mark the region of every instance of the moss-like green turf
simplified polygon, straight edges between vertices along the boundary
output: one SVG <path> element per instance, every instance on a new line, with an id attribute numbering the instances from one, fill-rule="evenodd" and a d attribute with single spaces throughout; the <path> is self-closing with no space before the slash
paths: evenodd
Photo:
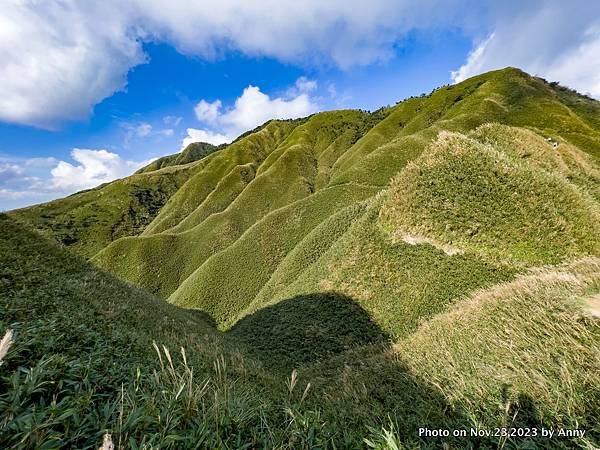
<path id="1" fill-rule="evenodd" d="M 600 289 L 600 103 L 561 86 L 508 67 L 375 111 L 329 111 L 298 120 L 272 120 L 219 149 L 202 143 L 153 163 L 131 176 L 70 197 L 0 215 L 1 235 L 0 333 L 13 328 L 16 337 L 0 367 L 0 445 L 21 448 L 97 448 L 108 430 L 120 448 L 394 448 L 532 448 L 587 448 L 600 445 L 600 329 L 598 319 L 586 314 L 586 304 Z M 531 437 L 426 438 L 417 434 L 420 427 L 457 429 L 475 427 L 576 427 L 588 430 L 584 438 L 542 440 Z"/>

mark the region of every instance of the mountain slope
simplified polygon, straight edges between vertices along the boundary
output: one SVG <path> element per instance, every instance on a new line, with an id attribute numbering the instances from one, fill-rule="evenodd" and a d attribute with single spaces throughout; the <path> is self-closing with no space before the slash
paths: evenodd
<path id="1" fill-rule="evenodd" d="M 245 315 L 286 297 L 334 288 L 356 297 L 386 331 L 400 337 L 420 321 L 473 289 L 506 280 L 527 267 L 598 253 L 598 221 L 600 120 L 599 103 L 511 68 L 484 74 L 371 113 L 359 111 L 332 111 L 293 121 L 271 121 L 218 150 L 200 145 L 198 152 L 211 153 L 196 162 L 144 172 L 104 187 L 101 191 L 132 183 L 139 177 L 163 182 L 167 174 L 185 173 L 178 185 L 151 213 L 138 215 L 136 207 L 128 207 L 126 217 L 103 235 L 66 199 L 45 206 L 66 212 L 78 235 L 90 230 L 95 238 L 72 247 L 92 259 L 97 265 L 172 302 L 209 312 L 221 327 L 229 327 Z M 59 235 L 60 229 L 36 207 L 13 214 Z M 345 209 L 361 212 L 338 234 L 336 216 Z M 439 275 L 446 270 L 456 271 L 453 281 Z M 373 275 L 382 264 L 389 266 L 379 278 Z M 315 249 L 309 265 L 299 261 Z"/>
<path id="2" fill-rule="evenodd" d="M 357 448 L 364 444 L 363 438 L 380 439 L 379 426 L 392 427 L 392 438 L 411 448 L 468 448 L 473 445 L 482 448 L 587 448 L 600 442 L 600 358 L 600 323 L 586 312 L 586 303 L 600 292 L 600 259 L 586 258 L 555 267 L 545 267 L 457 302 L 450 310 L 421 325 L 390 347 L 389 337 L 353 299 L 338 293 L 317 293 L 289 298 L 244 317 L 226 334 L 215 331 L 206 315 L 172 306 L 97 269 L 2 214 L 0 242 L 0 330 L 14 329 L 14 341 L 0 363 L 0 445 L 7 448 L 98 448 L 106 431 L 112 434 L 116 446 L 178 448 L 199 445 L 209 448 L 241 447 L 292 448 L 318 446 L 322 448 Z M 587 430 L 584 439 L 518 437 L 444 438 L 419 437 L 418 428 L 491 428 L 500 426 L 527 427 L 567 427 Z M 359 212 L 346 208 L 346 219 Z M 300 375 L 288 376 L 292 368 L 298 368 Z"/>
<path id="3" fill-rule="evenodd" d="M 597 254 L 599 165 L 592 146 L 581 149 L 562 136 L 564 132 L 600 143 L 600 128 L 590 112 L 598 108 L 595 102 L 569 94 L 513 68 L 486 74 L 370 114 L 354 111 L 315 114 L 277 139 L 263 140 L 277 125 L 269 122 L 252 142 L 268 150 L 266 156 L 223 177 L 229 169 L 205 169 L 176 194 L 142 236 L 118 240 L 92 258 L 95 263 L 179 305 L 202 309 L 212 315 L 221 327 L 227 328 L 249 313 L 280 300 L 317 291 L 333 289 L 355 297 L 385 331 L 399 337 L 413 329 L 422 319 L 445 309 L 447 305 L 476 288 L 506 280 L 530 265 L 556 263 L 572 257 Z M 346 208 L 356 208 L 368 198 L 372 199 L 343 236 L 335 234 L 340 243 L 329 241 L 337 213 Z M 218 153 L 220 159 L 249 163 L 236 159 L 255 135 L 251 134 Z M 325 248 L 307 267 L 297 260 L 312 247 Z M 353 194 L 340 203 L 335 194 L 340 187 Z M 494 255 L 494 248 L 511 252 L 512 258 Z M 435 170 L 428 165 L 432 157 L 442 162 Z M 319 201 L 323 205 L 306 211 L 305 205 Z M 464 154 L 457 150 L 462 144 L 474 149 Z M 530 180 L 536 180 L 536 193 L 529 193 Z M 456 151 L 453 168 L 445 159 Z M 455 274 L 450 280 L 440 275 L 448 270 Z M 199 189 L 212 189 L 211 193 L 196 195 Z M 440 136 L 456 136 L 447 144 Z M 444 204 L 452 216 L 442 217 Z M 470 170 L 462 166 L 471 157 Z M 222 181 L 207 181 L 216 174 Z M 443 195 L 450 188 L 456 197 Z M 475 186 L 468 180 L 481 180 L 481 184 Z M 437 180 L 437 185 L 428 185 L 428 179 Z M 421 228 L 435 226 L 435 233 Z M 426 216 L 430 210 L 441 217 Z M 508 125 L 485 125 L 491 121 Z M 517 197 L 521 203 L 509 208 Z M 561 144 L 554 151 L 551 142 Z M 529 233 L 530 243 L 522 239 Z"/>
<path id="4" fill-rule="evenodd" d="M 586 448 L 600 444 L 599 321 L 587 311 L 600 290 L 600 103 L 511 68 L 485 74 L 376 111 L 330 111 L 293 121 L 271 121 L 219 149 L 193 162 L 177 166 L 173 157 L 130 177 L 45 205 L 10 213 L 23 222 L 0 216 L 5 233 L 0 238 L 2 269 L 0 326 L 17 328 L 17 342 L 2 367 L 0 403 L 9 414 L 0 417 L 1 444 L 96 447 L 104 428 L 138 446 L 174 448 L 196 444 L 210 448 L 359 448 L 369 442 L 395 441 L 398 448 Z M 587 431 L 584 438 L 542 440 L 531 437 L 426 438 L 418 435 L 419 427 L 454 429 L 505 427 L 577 427 Z M 78 231 L 78 241 L 62 243 L 91 259 L 88 263 L 25 229 L 29 223 L 60 242 L 65 222 Z M 64 391 L 21 390 L 24 374 L 31 370 L 53 380 L 69 380 Z M 174 186 L 151 211 L 130 204 L 138 185 L 156 193 L 164 183 Z M 105 193 L 112 193 L 111 214 L 100 225 L 89 226 L 89 216 L 98 205 L 111 205 Z M 153 338 L 189 352 L 180 358 L 159 348 L 159 361 L 151 354 Z M 89 364 L 91 378 L 106 380 L 99 391 L 78 382 Z M 47 366 L 45 353 L 62 363 Z M 117 222 L 124 234 L 109 234 Z M 57 396 L 60 409 L 47 400 Z"/>
<path id="5" fill-rule="evenodd" d="M 166 167 L 160 170 L 138 173 L 126 178 L 102 185 L 95 188 L 77 193 L 62 199 L 13 211 L 8 214 L 29 224 L 61 244 L 86 257 L 91 257 L 112 242 L 124 236 L 136 235 L 142 232 L 148 224 L 152 222 L 169 198 L 179 190 L 192 175 L 201 169 L 203 162 L 199 161 L 180 166 Z"/>
<path id="6" fill-rule="evenodd" d="M 145 173 L 154 171 L 166 167 L 186 164 L 192 162 L 199 160 L 224 147 L 224 145 L 216 146 L 206 143 L 200 142 L 196 142 L 189 145 L 179 153 L 162 157 L 139 169 L 136 173 Z"/>

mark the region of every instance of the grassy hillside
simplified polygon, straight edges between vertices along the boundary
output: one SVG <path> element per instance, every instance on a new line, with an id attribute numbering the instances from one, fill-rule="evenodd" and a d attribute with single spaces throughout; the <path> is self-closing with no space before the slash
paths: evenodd
<path id="1" fill-rule="evenodd" d="M 294 121 L 272 120 L 221 148 L 197 146 L 199 160 L 180 165 L 187 154 L 169 158 L 132 176 L 61 200 L 10 213 L 21 221 L 1 217 L 9 232 L 3 239 L 5 309 L 0 325 L 15 328 L 21 334 L 44 349 L 31 353 L 16 344 L 2 369 L 11 406 L 22 382 L 10 385 L 10 375 L 44 360 L 45 351 L 60 358 L 58 341 L 66 337 L 74 346 L 66 361 L 99 360 L 89 376 L 106 377 L 106 391 L 84 393 L 105 409 L 88 406 L 70 383 L 64 412 L 73 408 L 89 421 L 79 434 L 73 424 L 61 432 L 76 444 L 96 446 L 105 428 L 138 444 L 176 447 L 197 438 L 207 448 L 355 448 L 367 445 L 381 448 L 525 448 L 586 448 L 600 443 L 599 321 L 585 311 L 600 289 L 600 103 L 562 87 L 510 68 L 481 75 L 375 111 L 329 111 Z M 459 429 L 511 426 L 584 428 L 588 434 L 580 439 L 491 436 L 468 439 L 419 437 L 419 427 Z M 54 439 L 37 418 L 38 432 L 27 435 L 25 428 L 36 407 L 58 418 L 52 428 L 72 419 L 45 406 L 55 391 L 37 397 L 32 389 L 19 412 L 1 418 L 19 439 Z M 160 340 L 173 349 L 185 346 L 187 359 L 174 370 L 160 347 L 161 361 L 153 353 L 152 340 Z M 25 228 L 29 225 L 90 259 L 91 265 L 43 240 Z M 117 348 L 113 362 L 106 348 Z M 114 415 L 123 403 L 128 413 Z M 72 329 L 71 316 L 83 327 Z M 73 241 L 62 238 L 71 229 Z"/>
<path id="2" fill-rule="evenodd" d="M 0 446 L 4 448 L 98 448 L 106 428 L 122 435 L 123 442 L 140 443 L 142 439 L 167 441 L 173 427 L 187 429 L 189 443 L 201 438 L 204 431 L 192 429 L 199 423 L 189 415 L 200 406 L 191 403 L 177 407 L 169 397 L 152 397 L 152 370 L 160 368 L 151 343 L 165 344 L 176 354 L 181 346 L 186 347 L 198 377 L 208 377 L 215 357 L 222 346 L 205 316 L 191 311 L 183 311 L 99 271 L 79 257 L 71 255 L 3 215 L 0 220 L 3 231 L 0 239 L 1 271 L 0 299 L 1 303 L 0 328 L 3 334 L 8 327 L 15 331 L 14 342 L 0 368 Z M 178 381 L 166 379 L 160 382 L 172 395 Z M 166 423 L 154 414 L 158 410 L 172 419 Z M 121 402 L 121 386 L 126 388 L 128 397 Z M 143 390 L 138 397 L 134 389 Z M 169 375 L 159 371 L 160 378 Z"/>
<path id="3" fill-rule="evenodd" d="M 183 186 L 144 232 L 144 237 L 123 239 L 114 243 L 94 257 L 95 263 L 172 301 L 216 313 L 220 323 L 229 324 L 249 305 L 273 300 L 261 297 L 255 302 L 248 300 L 264 288 L 269 279 L 252 277 L 241 283 L 236 299 L 223 301 L 239 305 L 233 310 L 217 313 L 212 299 L 223 295 L 216 287 L 207 289 L 196 287 L 221 285 L 209 279 L 224 272 L 220 264 L 228 264 L 226 273 L 237 274 L 246 270 L 247 264 L 238 249 L 247 248 L 246 254 L 260 254 L 263 240 L 273 238 L 275 242 L 287 242 L 287 232 L 269 231 L 262 238 L 255 234 L 248 244 L 236 244 L 250 228 L 280 208 L 340 185 L 372 185 L 371 196 L 383 190 L 406 165 L 417 160 L 423 151 L 435 143 L 441 131 L 466 134 L 479 133 L 482 144 L 489 144 L 485 139 L 505 140 L 501 151 L 516 159 L 535 148 L 540 169 L 557 183 L 567 182 L 585 197 L 570 206 L 572 211 L 591 208 L 587 196 L 598 198 L 597 159 L 587 146 L 581 150 L 561 135 L 568 129 L 593 141 L 600 140 L 598 124 L 590 113 L 592 102 L 562 90 L 514 69 L 508 69 L 475 77 L 457 85 L 442 88 L 425 97 L 414 98 L 371 114 L 351 111 L 316 114 L 301 124 L 275 121 L 217 153 L 213 162 Z M 268 256 L 269 262 L 258 263 L 255 273 L 273 274 L 277 268 L 272 264 L 282 261 L 294 247 L 277 248 L 281 256 Z M 332 201 L 318 222 L 322 222 L 345 206 Z M 481 125 L 492 121 L 512 124 L 513 128 L 498 128 L 486 133 Z M 580 237 L 590 232 L 596 214 L 592 211 L 579 231 Z M 561 144 L 556 155 L 551 152 L 546 133 Z M 555 224 L 553 229 L 538 233 L 537 239 L 545 241 L 546 233 L 560 233 L 560 226 Z M 551 260 L 529 255 L 527 265 Z M 261 149 L 258 157 L 247 159 L 248 149 Z M 286 218 L 279 216 L 283 224 L 292 218 L 295 210 L 289 207 Z M 579 254 L 595 253 L 594 243 L 586 246 Z M 308 235 L 317 224 L 302 228 L 302 236 Z M 557 210 L 556 223 L 580 218 L 563 218 Z M 515 185 L 531 174 L 528 166 Z M 559 262 L 566 255 L 555 255 L 551 262 Z M 521 142 L 521 150 L 509 140 Z M 477 157 L 473 164 L 486 164 Z M 513 133 L 529 133 L 512 138 Z M 523 217 L 506 220 L 524 221 Z M 531 222 L 530 231 L 538 226 Z M 547 189 L 543 181 L 539 189 Z M 465 228 L 461 233 L 473 232 Z"/>
<path id="4" fill-rule="evenodd" d="M 172 294 L 186 279 L 213 255 L 231 245 L 251 227 L 278 210 L 314 194 L 321 198 L 322 207 L 319 213 L 322 220 L 335 211 L 338 206 L 346 206 L 348 199 L 336 200 L 336 192 L 353 191 L 357 201 L 365 197 L 359 192 L 369 190 L 369 186 L 350 184 L 347 188 L 328 190 L 322 195 L 316 185 L 321 167 L 318 162 L 318 156 L 343 142 L 354 140 L 369 114 L 356 111 L 321 113 L 311 117 L 306 123 L 295 128 L 277 149 L 277 153 L 272 152 L 256 170 L 256 176 L 224 210 L 212 214 L 198 224 L 194 225 L 204 207 L 203 203 L 185 220 L 175 227 L 162 233 L 155 233 L 154 225 L 170 221 L 174 216 L 170 211 L 179 201 L 179 191 L 141 237 L 119 240 L 95 256 L 93 262 L 108 269 L 119 276 L 139 284 L 165 298 Z M 225 165 L 228 161 L 239 162 L 239 154 L 253 148 L 243 144 L 247 140 L 262 138 L 278 124 L 274 123 L 260 130 L 261 136 L 251 135 L 219 153 L 219 165 Z M 207 189 L 207 182 L 196 183 L 197 179 L 191 179 L 180 191 L 187 196 L 187 189 Z M 294 220 L 296 209 L 289 207 L 285 215 L 276 220 L 289 221 Z M 207 170 L 198 175 L 216 178 L 216 172 Z M 174 258 L 166 261 L 164 256 L 167 250 Z M 198 195 L 190 196 L 198 203 L 202 202 Z M 183 207 L 177 206 L 177 214 L 181 213 Z M 309 223 L 315 223 L 317 217 L 313 217 Z M 303 234 L 310 229 L 302 229 Z"/>
<path id="5" fill-rule="evenodd" d="M 201 162 L 167 168 L 147 173 L 141 173 L 88 190 L 77 193 L 62 199 L 9 212 L 12 217 L 28 223 L 47 236 L 88 259 L 114 241 L 124 236 L 138 235 L 153 220 L 170 197 L 177 192 L 192 175 L 202 167 Z"/>
<path id="6" fill-rule="evenodd" d="M 588 258 L 553 268 L 542 268 L 459 301 L 449 311 L 417 327 L 413 333 L 393 341 L 353 299 L 333 291 L 290 298 L 243 318 L 226 335 L 215 330 L 206 315 L 172 306 L 99 270 L 5 216 L 0 216 L 4 233 L 0 236 L 1 276 L 0 293 L 0 330 L 13 329 L 12 343 L 0 359 L 0 445 L 7 448 L 98 448 L 108 432 L 117 448 L 177 448 L 195 446 L 202 448 L 358 448 L 370 443 L 385 448 L 439 448 L 444 445 L 456 448 L 583 448 L 600 443 L 600 358 L 600 323 L 586 312 L 589 299 L 600 294 L 600 259 Z M 476 426 L 574 427 L 588 431 L 583 439 L 498 437 L 464 438 L 419 438 L 419 427 L 465 429 Z"/>
<path id="7" fill-rule="evenodd" d="M 410 335 L 397 341 L 389 348 L 377 349 L 363 347 L 309 366 L 301 372 L 328 401 L 328 407 L 344 413 L 350 427 L 367 416 L 387 411 L 391 416 L 379 431 L 375 430 L 367 439 L 383 448 L 485 448 L 534 449 L 595 448 L 599 443 L 600 381 L 599 377 L 600 321 L 589 314 L 587 304 L 600 290 L 599 258 L 585 258 L 566 265 L 538 269 L 509 282 L 479 291 L 455 304 L 450 310 L 421 325 Z M 420 426 L 435 429 L 471 429 L 492 430 L 496 427 L 550 429 L 585 429 L 584 439 L 533 436 L 451 437 L 417 438 Z M 279 337 L 273 336 L 273 345 Z"/>
<path id="8" fill-rule="evenodd" d="M 202 142 L 196 142 L 189 145 L 179 153 L 159 158 L 147 165 L 137 171 L 136 173 L 144 173 L 153 171 L 170 166 L 182 165 L 199 160 L 224 147 L 226 145 L 214 146 L 214 145 Z"/>
<path id="9" fill-rule="evenodd" d="M 204 143 L 193 143 L 179 153 L 158 159 L 141 169 L 132 176 L 77 193 L 62 199 L 9 212 L 12 217 L 26 222 L 63 245 L 88 258 L 94 255 L 114 241 L 122 237 L 139 235 L 149 227 L 149 231 L 157 226 L 154 221 L 162 210 L 163 218 L 175 209 L 177 218 L 190 212 L 185 206 L 188 197 L 193 197 L 192 202 L 197 202 L 202 194 L 207 195 L 214 187 L 210 181 L 221 182 L 228 187 L 222 195 L 231 196 L 231 184 L 248 182 L 248 176 L 253 177 L 252 163 L 265 148 L 265 142 L 261 140 L 255 149 L 237 156 L 241 162 L 245 158 L 248 166 L 225 163 L 215 153 L 226 146 L 214 146 Z M 275 136 L 294 126 L 296 122 L 284 121 L 271 121 L 271 127 L 276 129 Z M 208 214 L 219 211 L 218 201 L 230 201 L 234 198 L 219 199 L 216 193 L 211 200 Z M 241 141 L 244 146 L 251 146 L 256 136 L 244 141 L 242 135 L 235 142 Z M 228 174 L 229 180 L 220 180 Z M 175 193 L 175 199 L 168 203 Z M 192 178 L 192 182 L 185 185 Z"/>
<path id="10" fill-rule="evenodd" d="M 392 184 L 389 197 L 382 210 L 382 224 L 399 240 L 429 243 L 450 253 L 471 251 L 511 261 L 527 264 L 556 263 L 568 258 L 600 252 L 600 211 L 587 192 L 570 183 L 561 170 L 566 164 L 561 156 L 553 153 L 548 144 L 543 151 L 551 155 L 526 158 L 518 154 L 520 147 L 531 151 L 534 147 L 526 139 L 542 139 L 522 132 L 518 143 L 495 143 L 493 134 L 509 135 L 513 129 L 488 127 L 476 130 L 475 135 L 490 143 L 484 146 L 461 134 L 441 133 L 436 142 L 399 174 Z M 597 175 L 589 180 L 598 186 L 600 179 Z M 572 150 L 574 156 L 584 158 L 578 150 Z M 579 171 L 579 176 L 584 177 L 586 172 Z"/>

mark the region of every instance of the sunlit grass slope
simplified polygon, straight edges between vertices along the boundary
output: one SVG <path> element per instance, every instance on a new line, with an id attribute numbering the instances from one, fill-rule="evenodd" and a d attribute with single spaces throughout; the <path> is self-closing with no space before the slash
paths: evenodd
<path id="1" fill-rule="evenodd" d="M 79 254 L 89 258 L 118 238 L 125 236 L 138 235 L 153 220 L 170 197 L 177 192 L 192 175 L 201 168 L 201 163 L 194 162 L 181 166 L 174 166 L 146 173 L 141 173 L 119 180 L 54 201 L 17 210 L 11 211 L 10 215 L 28 223 L 44 234 Z"/>
<path id="2" fill-rule="evenodd" d="M 238 140 L 223 150 L 212 154 L 203 160 L 203 168 L 192 177 L 163 208 L 160 213 L 144 232 L 146 234 L 155 234 L 166 230 L 178 224 L 197 208 L 215 188 L 223 178 L 238 166 L 251 163 L 258 164 L 264 160 L 289 134 L 296 126 L 298 122 L 290 121 L 272 121 L 258 131 Z"/>
<path id="3" fill-rule="evenodd" d="M 339 216 L 327 223 L 328 230 L 322 230 L 325 236 L 333 234 L 338 238 L 326 246 L 313 239 L 303 241 L 294 252 L 289 254 L 281 266 L 283 270 L 275 273 L 272 279 L 250 304 L 243 315 L 287 298 L 314 292 L 335 291 L 354 299 L 362 306 L 385 332 L 397 338 L 412 332 L 421 321 L 445 309 L 451 302 L 475 289 L 509 279 L 516 273 L 515 268 L 501 262 L 489 261 L 475 254 L 448 255 L 441 250 L 430 245 L 413 245 L 403 242 L 393 242 L 378 223 L 378 216 L 382 201 L 381 196 L 371 201 L 348 228 L 344 229 L 345 217 Z M 343 232 L 334 233 L 337 227 Z M 306 260 L 305 254 L 312 255 Z M 285 284 L 279 282 L 283 277 Z"/>
<path id="4" fill-rule="evenodd" d="M 534 153 L 536 148 L 526 139 L 542 141 L 541 137 L 522 132 L 515 142 L 509 142 L 509 136 L 513 129 L 486 127 L 474 133 L 491 144 L 483 145 L 461 134 L 444 133 L 418 158 L 407 166 L 393 182 L 381 214 L 383 226 L 398 240 L 427 242 L 449 252 L 470 251 L 516 262 L 531 263 L 555 263 L 581 255 L 600 253 L 600 215 L 597 203 L 587 193 L 568 181 L 562 170 L 568 173 L 567 163 L 546 144 L 543 154 L 519 155 L 519 149 Z M 571 156 L 582 158 L 586 155 L 573 149 Z M 586 172 L 573 168 L 578 176 L 584 178 Z M 590 177 L 590 182 L 600 184 L 600 177 Z M 493 134 L 502 136 L 497 145 Z"/>
<path id="5" fill-rule="evenodd" d="M 395 346 L 398 356 L 431 382 L 440 387 L 449 401 L 472 413 L 481 426 L 521 425 L 586 429 L 590 440 L 597 443 L 600 436 L 600 323 L 586 312 L 586 301 L 600 291 L 600 259 L 585 258 L 569 264 L 551 268 L 545 267 L 519 277 L 513 282 L 480 292 L 424 325 L 412 336 Z"/>
<path id="6" fill-rule="evenodd" d="M 282 296 L 266 293 L 275 282 L 265 279 L 266 275 L 292 280 L 278 265 L 290 266 L 297 240 L 287 241 L 285 225 L 247 237 L 245 232 L 271 213 L 336 185 L 373 186 L 370 195 L 383 191 L 405 166 L 414 167 L 420 155 L 436 141 L 440 132 L 460 133 L 474 139 L 481 148 L 494 146 L 517 170 L 496 181 L 506 189 L 503 181 L 510 180 L 522 190 L 524 180 L 534 173 L 538 191 L 551 186 L 563 194 L 564 206 L 574 215 L 564 218 L 557 209 L 552 230 L 541 229 L 533 239 L 554 246 L 547 255 L 533 255 L 530 248 L 513 249 L 526 264 L 558 262 L 567 257 L 595 252 L 595 245 L 583 236 L 594 230 L 595 212 L 591 201 L 598 198 L 598 167 L 594 144 L 580 148 L 575 144 L 585 142 L 600 142 L 599 123 L 594 119 L 597 103 L 515 69 L 506 69 L 475 77 L 457 85 L 440 88 L 428 96 L 410 99 L 371 114 L 355 111 L 336 111 L 314 115 L 302 122 L 273 121 L 207 158 L 208 164 L 174 195 L 140 237 L 125 238 L 111 244 L 93 258 L 96 264 L 165 298 L 217 314 L 219 323 L 230 324 L 247 309 L 251 311 Z M 491 256 L 471 253 L 462 257 L 489 261 L 500 278 L 481 276 L 481 281 L 495 282 L 515 272 L 514 261 L 490 261 Z M 282 243 L 267 256 L 249 272 L 265 274 L 246 278 L 248 255 L 263 253 L 265 238 Z M 306 236 L 322 222 L 349 204 L 332 202 L 303 229 L 300 238 Z M 467 215 L 461 219 L 466 225 L 460 231 L 473 246 L 474 229 L 483 225 Z M 524 223 L 527 213 L 523 210 L 521 217 L 507 216 L 504 220 L 516 220 L 514 240 L 523 226 L 534 234 L 538 222 Z M 576 233 L 564 249 L 559 239 L 546 241 L 546 233 L 560 233 L 561 226 Z M 503 165 L 472 151 L 474 171 Z M 292 219 L 293 207 L 276 216 L 283 224 Z M 228 276 L 236 277 L 236 293 L 223 287 Z M 410 179 L 409 186 L 391 187 L 399 191 L 404 188 L 425 195 Z M 434 189 L 443 189 L 453 175 L 447 175 Z M 495 216 L 483 213 L 488 220 L 496 220 L 503 210 L 495 210 Z M 320 284 L 329 276 L 319 265 Z M 454 249 L 446 237 L 441 250 Z M 298 292 L 287 283 L 285 293 Z M 471 190 L 475 196 L 484 192 L 480 187 Z M 492 122 L 506 123 L 513 126 L 485 125 Z M 460 292 L 449 289 L 447 299 Z M 437 236 L 423 237 L 435 244 Z M 443 163 L 438 169 L 442 174 L 448 168 Z M 558 150 L 552 150 L 552 141 L 560 144 Z M 465 285 L 470 289 L 480 284 L 470 282 Z M 487 208 L 497 208 L 500 204 L 491 202 Z M 419 292 L 405 285 L 405 292 Z M 467 203 L 473 199 L 467 196 L 461 199 Z M 499 223 L 492 233 L 501 232 Z M 541 205 L 531 205 L 530 212 Z"/>
<path id="7" fill-rule="evenodd" d="M 8 447 L 97 447 L 105 429 L 129 444 L 181 449 L 194 444 L 207 448 L 359 448 L 369 443 L 381 448 L 483 448 L 589 448 L 600 445 L 600 323 L 587 310 L 590 299 L 600 293 L 599 133 L 598 102 L 512 68 L 485 74 L 375 112 L 332 111 L 296 121 L 271 121 L 195 162 L 147 171 L 98 189 L 116 189 L 131 182 L 186 171 L 178 188 L 137 232 L 101 246 L 94 234 L 89 245 L 99 249 L 90 262 L 146 290 L 127 285 L 2 216 L 2 269 L 0 327 L 16 329 L 17 337 L 0 369 L 0 431 L 0 442 Z M 476 426 L 572 427 L 588 430 L 584 439 L 484 438 L 419 438 L 419 427 L 465 429 Z M 152 352 L 152 340 L 169 346 L 174 368 L 161 348 L 162 364 Z M 32 208 L 28 220 L 36 226 L 41 219 Z M 187 349 L 186 360 L 175 351 L 182 345 Z"/>
<path id="8" fill-rule="evenodd" d="M 235 242 L 224 250 L 212 256 L 187 278 L 170 298 L 170 301 L 181 306 L 196 306 L 201 303 L 204 309 L 221 325 L 230 324 L 237 320 L 237 314 L 243 310 L 269 279 L 279 264 L 310 231 L 324 221 L 333 212 L 369 197 L 376 191 L 373 187 L 354 185 L 341 185 L 318 191 L 313 195 L 272 212 L 256 223 Z M 237 267 L 235 285 L 223 284 L 223 274 L 228 272 L 233 267 Z"/>
<path id="9" fill-rule="evenodd" d="M 600 292 L 600 259 L 584 258 L 558 267 L 544 267 L 517 277 L 514 281 L 478 291 L 457 303 L 448 311 L 420 325 L 413 333 L 398 341 L 389 349 L 361 348 L 305 368 L 300 375 L 309 379 L 334 410 L 344 411 L 349 425 L 368 414 L 390 412 L 390 420 L 382 427 L 392 434 L 399 448 L 478 448 L 541 449 L 596 448 L 600 440 L 600 321 L 588 313 L 586 303 Z M 418 438 L 418 428 L 423 427 L 457 429 L 508 427 L 557 430 L 561 428 L 587 430 L 583 438 L 548 437 L 434 438 Z M 385 432 L 372 435 L 376 441 L 385 442 Z"/>
<path id="10" fill-rule="evenodd" d="M 159 158 L 138 170 L 136 173 L 141 173 L 154 171 L 165 167 L 185 164 L 199 160 L 224 147 L 224 145 L 216 146 L 202 142 L 195 142 L 184 148 L 181 152 Z"/>
<path id="11" fill-rule="evenodd" d="M 0 365 L 0 444 L 7 448 L 99 448 L 104 433 L 110 433 L 117 448 L 186 448 L 197 445 L 201 448 L 360 448 L 368 442 L 393 442 L 408 448 L 585 448 L 600 443 L 599 417 L 600 405 L 600 322 L 587 312 L 587 301 L 600 293 L 600 260 L 589 257 L 559 266 L 540 268 L 457 301 L 449 311 L 421 324 L 400 339 L 393 339 L 355 299 L 338 292 L 318 292 L 284 299 L 243 318 L 226 335 L 215 330 L 205 314 L 172 306 L 91 266 L 5 216 L 0 216 L 3 232 L 0 236 L 0 331 L 14 329 L 13 341 Z M 419 438 L 419 427 L 459 429 L 474 427 L 569 427 L 587 430 L 584 439 L 484 438 Z M 341 235 L 351 217 L 365 211 L 360 203 L 325 221 L 339 223 Z"/>
<path id="12" fill-rule="evenodd" d="M 172 294 L 191 274 L 213 255 L 233 244 L 247 230 L 270 213 L 317 193 L 323 205 L 310 223 L 314 223 L 318 217 L 325 218 L 348 203 L 340 203 L 334 197 L 328 202 L 326 195 L 344 191 L 368 191 L 374 193 L 368 186 L 354 184 L 320 194 L 330 162 L 322 155 L 357 139 L 364 127 L 371 126 L 372 119 L 370 114 L 358 111 L 336 111 L 314 115 L 303 124 L 297 126 L 289 135 L 266 159 L 256 170 L 254 177 L 237 196 L 224 194 L 232 191 L 232 183 L 219 186 L 222 190 L 212 190 L 216 198 L 234 198 L 223 210 L 207 215 L 206 211 L 214 207 L 214 203 L 200 203 L 196 210 L 177 226 L 162 233 L 155 233 L 152 226 L 172 216 L 170 211 L 179 200 L 181 191 L 186 193 L 189 185 L 192 190 L 208 189 L 206 183 L 197 184 L 193 177 L 171 200 L 156 219 L 139 238 L 121 239 L 95 256 L 93 260 L 97 264 L 128 280 L 138 283 L 165 298 Z M 216 154 L 222 158 L 229 158 L 239 162 L 237 158 L 240 149 L 247 149 L 245 141 L 253 139 L 256 135 L 250 135 Z M 295 212 L 293 208 L 288 208 L 280 220 L 293 220 Z M 213 172 L 203 171 L 196 177 L 210 176 L 218 180 Z M 271 123 L 259 133 L 268 133 Z M 311 228 L 304 228 L 302 232 L 307 233 Z M 180 215 L 180 207 L 174 210 Z M 357 196 L 356 200 L 364 198 Z"/>

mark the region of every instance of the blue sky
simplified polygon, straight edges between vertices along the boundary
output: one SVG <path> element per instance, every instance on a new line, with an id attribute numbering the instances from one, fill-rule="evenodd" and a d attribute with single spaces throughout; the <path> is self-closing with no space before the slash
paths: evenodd
<path id="1" fill-rule="evenodd" d="M 345 108 L 375 109 L 485 71 L 513 65 L 600 97 L 600 14 L 584 13 L 585 2 L 571 4 L 568 20 L 561 2 L 538 0 L 524 7 L 518 2 L 493 3 L 454 0 L 413 2 L 378 0 L 368 3 L 342 1 L 296 3 L 264 1 L 250 4 L 238 1 L 194 2 L 139 0 L 124 3 L 108 1 L 100 6 L 71 1 L 39 3 L 11 1 L 0 13 L 0 71 L 0 211 L 46 201 L 129 174 L 153 158 L 179 151 L 185 144 L 196 140 L 223 143 L 273 117 L 297 117 L 321 110 Z M 558 37 L 551 29 L 559 19 L 563 30 Z"/>

